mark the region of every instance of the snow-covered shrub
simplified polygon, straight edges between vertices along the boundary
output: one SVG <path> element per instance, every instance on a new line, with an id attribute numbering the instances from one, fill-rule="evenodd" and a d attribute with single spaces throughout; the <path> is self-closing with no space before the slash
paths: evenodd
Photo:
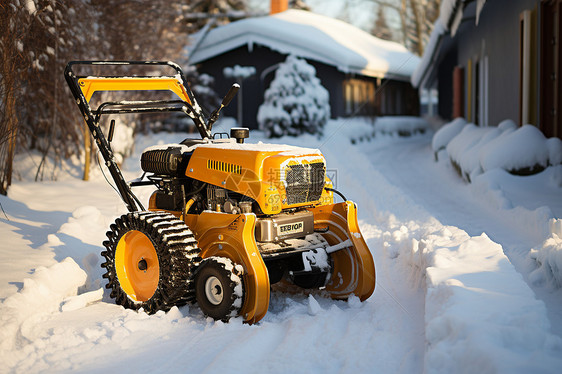
<path id="1" fill-rule="evenodd" d="M 480 158 L 481 165 L 484 171 L 496 168 L 500 168 L 516 174 L 530 174 L 541 171 L 549 165 L 549 151 L 547 146 L 546 139 L 542 132 L 537 127 L 530 125 L 525 125 L 514 131 L 507 132 L 493 143 L 493 146 L 487 147 L 483 152 Z"/>
<path id="2" fill-rule="evenodd" d="M 559 138 L 550 138 L 546 140 L 546 144 L 549 154 L 549 161 L 550 165 L 557 165 L 562 164 L 562 140 Z"/>
<path id="3" fill-rule="evenodd" d="M 462 131 L 449 142 L 446 147 L 446 150 L 453 165 L 460 175 L 468 179 L 468 174 L 461 169 L 461 160 L 465 152 L 478 143 L 478 142 L 483 135 L 484 128 L 480 128 L 472 123 L 469 123 L 463 127 Z"/>
<path id="4" fill-rule="evenodd" d="M 517 126 L 515 122 L 510 119 L 505 119 L 499 123 L 497 127 L 503 132 L 504 131 L 509 131 L 516 130 L 517 128 Z"/>
<path id="5" fill-rule="evenodd" d="M 477 127 L 478 130 L 481 136 L 477 141 L 477 142 L 468 147 L 456 158 L 458 167 L 462 172 L 463 177 L 469 181 L 473 181 L 475 177 L 484 172 L 481 159 L 482 155 L 486 153 L 488 149 L 494 149 L 496 146 L 496 142 L 504 136 L 517 128 L 516 124 L 510 120 L 504 120 L 496 127 L 484 127 L 486 128 Z M 461 138 L 458 142 L 462 143 Z"/>
<path id="6" fill-rule="evenodd" d="M 322 130 L 330 116 L 329 95 L 327 90 L 322 86 L 314 68 L 304 60 L 291 55 L 280 64 L 276 72 L 275 77 L 265 94 L 264 102 L 258 110 L 258 122 L 260 126 L 266 133 L 268 137 L 280 137 L 286 135 L 296 136 L 303 133 L 322 134 Z"/>
<path id="7" fill-rule="evenodd" d="M 409 116 L 389 116 L 385 117 L 377 117 L 375 124 L 375 131 L 384 134 L 396 134 L 400 136 L 410 136 L 416 134 L 424 134 L 429 128 L 429 124 L 424 118 Z"/>
<path id="8" fill-rule="evenodd" d="M 472 181 L 475 177 L 483 172 L 480 161 L 480 155 L 487 146 L 502 134 L 501 128 L 493 127 L 489 127 L 485 128 L 481 128 L 482 137 L 471 147 L 465 150 L 458 162 L 461 169 L 466 177 L 467 180 Z"/>
<path id="9" fill-rule="evenodd" d="M 461 117 L 459 117 L 446 124 L 437 131 L 434 135 L 432 139 L 432 148 L 436 161 L 438 158 L 438 153 L 446 148 L 447 144 L 457 135 L 461 132 L 463 128 L 467 123 L 465 119 Z"/>
<path id="10" fill-rule="evenodd" d="M 232 67 L 225 67 L 223 70 L 223 75 L 227 78 L 234 78 L 240 80 L 246 79 L 252 76 L 256 73 L 256 68 L 252 66 L 244 66 L 236 65 Z"/>
<path id="11" fill-rule="evenodd" d="M 539 129 L 531 125 L 519 127 L 511 120 L 505 120 L 495 127 L 479 127 L 473 124 L 466 124 L 465 119 L 460 118 L 442 127 L 433 137 L 432 146 L 436 156 L 445 147 L 452 164 L 462 177 L 469 181 L 481 173 L 498 168 L 517 175 L 526 175 L 538 173 L 549 166 L 562 164 L 562 141 L 557 138 L 547 139 Z"/>

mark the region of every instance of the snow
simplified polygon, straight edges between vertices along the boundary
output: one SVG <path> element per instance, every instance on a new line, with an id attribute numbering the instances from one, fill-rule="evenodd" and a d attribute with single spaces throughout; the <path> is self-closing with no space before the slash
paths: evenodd
<path id="1" fill-rule="evenodd" d="M 446 27 L 449 23 L 451 19 L 455 16 L 455 12 L 459 6 L 463 6 L 460 0 L 442 0 L 440 6 L 439 19 L 438 19 L 441 24 Z"/>
<path id="2" fill-rule="evenodd" d="M 437 373 L 489 372 L 496 373 L 558 373 L 562 365 L 562 290 L 560 285 L 562 222 L 562 165 L 551 166 L 539 174 L 527 177 L 514 176 L 501 169 L 485 171 L 469 184 L 462 182 L 445 156 L 434 162 L 431 133 L 404 138 L 380 133 L 369 142 L 351 143 L 352 136 L 363 137 L 374 129 L 363 119 L 330 120 L 321 139 L 311 135 L 276 140 L 323 151 L 335 187 L 357 203 L 361 232 L 376 260 L 377 286 L 374 295 L 363 303 L 353 296 L 348 302 L 331 300 L 320 292 L 297 295 L 274 291 L 268 313 L 260 323 L 250 326 L 235 317 L 227 324 L 206 319 L 196 306 L 186 306 L 150 316 L 116 306 L 103 286 L 100 251 L 110 223 L 126 211 L 118 196 L 105 182 L 100 172 L 93 171 L 90 183 L 79 180 L 79 164 L 67 164 L 55 182 L 33 183 L 27 156 L 17 158 L 16 167 L 21 180 L 15 180 L 8 197 L 0 196 L 7 217 L 2 216 L 0 255 L 0 359 L 6 372 L 167 372 L 332 373 L 340 372 Z M 160 134 L 137 137 L 134 155 L 124 160 L 123 168 L 126 180 L 140 175 L 139 153 L 150 145 L 180 142 L 186 134 Z M 152 188 L 136 188 L 141 201 L 147 201 Z M 256 143 L 265 138 L 261 132 L 251 131 L 249 142 Z M 217 122 L 215 131 L 225 131 L 233 120 Z M 515 130 L 504 124 L 499 132 L 513 134 Z"/>
<path id="3" fill-rule="evenodd" d="M 481 154 L 481 162 L 484 170 L 490 170 L 496 168 L 502 168 L 507 170 L 511 170 L 538 165 L 545 167 L 549 164 L 549 151 L 546 145 L 546 139 L 537 127 L 530 125 L 525 125 L 515 131 L 512 131 L 502 136 L 495 142 L 493 147 L 489 147 Z"/>
<path id="4" fill-rule="evenodd" d="M 232 67 L 225 67 L 223 70 L 223 75 L 227 78 L 245 79 L 250 77 L 254 75 L 256 71 L 255 67 L 251 66 L 244 66 L 236 65 Z"/>
<path id="5" fill-rule="evenodd" d="M 405 137 L 423 133 L 430 131 L 429 123 L 425 119 L 411 116 L 384 116 L 378 117 L 373 121 L 370 117 L 355 118 L 350 121 L 342 119 L 340 121 L 342 125 L 338 130 L 338 135 L 344 136 L 350 139 L 353 144 L 365 141 L 370 141 L 376 137 L 384 137 L 389 136 L 396 137 L 400 136 Z"/>
<path id="6" fill-rule="evenodd" d="M 376 77 L 400 77 L 408 80 L 420 60 L 403 46 L 397 43 L 379 39 L 345 22 L 310 12 L 298 10 L 289 10 L 272 16 L 250 18 L 231 23 L 211 30 L 191 52 L 190 63 L 195 64 L 239 47 L 247 46 L 250 51 L 255 44 L 264 46 L 284 54 L 290 54 L 331 65 L 346 73 L 356 73 Z"/>
<path id="7" fill-rule="evenodd" d="M 553 232 L 550 237 L 545 240 L 538 249 L 532 249 L 530 253 L 530 258 L 538 264 L 538 268 L 531 272 L 530 277 L 531 281 L 538 284 L 546 284 L 550 287 L 558 289 L 562 287 L 562 272 L 560 272 L 562 264 L 562 231 L 560 228 L 562 221 L 553 219 L 552 218 L 551 223 L 552 226 L 558 226 L 556 232 Z"/>
<path id="8" fill-rule="evenodd" d="M 168 143 L 170 144 L 159 144 L 150 146 L 144 149 L 142 153 L 150 151 L 161 150 L 167 150 L 170 148 L 179 148 L 181 153 L 191 152 L 194 148 L 194 146 L 190 147 L 184 144 L 172 143 Z"/>
<path id="9" fill-rule="evenodd" d="M 436 157 L 444 147 L 449 157 L 459 168 L 465 178 L 472 180 L 482 172 L 500 169 L 515 173 L 526 173 L 533 170 L 539 171 L 550 165 L 559 165 L 562 160 L 562 141 L 558 138 L 547 139 L 537 127 L 530 125 L 525 125 L 518 128 L 512 120 L 505 120 L 493 127 L 480 127 L 471 123 L 467 124 L 463 118 L 457 118 L 437 131 L 432 141 L 432 148 Z"/>
<path id="10" fill-rule="evenodd" d="M 377 117 L 375 124 L 375 130 L 383 134 L 389 134 L 396 133 L 403 136 L 412 135 L 416 133 L 422 133 L 429 130 L 429 123 L 425 120 L 421 118 L 408 116 L 391 116 L 387 117 Z"/>
<path id="11" fill-rule="evenodd" d="M 114 136 L 112 140 L 111 146 L 117 163 L 121 164 L 125 158 L 130 155 L 134 146 L 134 130 L 136 125 L 135 122 L 124 122 L 122 117 L 117 116 L 113 119 L 115 120 L 115 125 Z M 110 123 L 105 123 L 107 127 Z"/>
<path id="12" fill-rule="evenodd" d="M 441 150 L 445 149 L 447 145 L 453 138 L 459 134 L 467 123 L 465 119 L 460 117 L 443 126 L 437 131 L 433 137 L 432 142 L 432 148 L 436 157 Z"/>
<path id="13" fill-rule="evenodd" d="M 296 157 L 310 155 L 319 155 L 322 153 L 317 149 L 301 147 L 296 147 L 291 145 L 264 143 L 260 141 L 257 143 L 239 143 L 233 142 L 217 144 L 204 144 L 196 146 L 199 148 L 224 149 L 235 150 L 242 150 L 254 152 L 277 152 L 283 156 L 292 156 Z"/>
<path id="14" fill-rule="evenodd" d="M 34 0 L 25 0 L 25 4 L 26 10 L 30 13 L 28 14 L 33 15 L 35 12 L 36 14 L 36 6 Z"/>
<path id="15" fill-rule="evenodd" d="M 547 333 L 549 325 L 544 305 L 535 299 L 530 289 L 519 287 L 523 282 L 520 274 L 516 273 L 501 248 L 483 233 L 480 237 L 463 238 L 460 245 L 451 247 L 429 248 L 428 252 L 432 253 L 434 266 L 427 267 L 428 292 L 426 298 L 426 339 L 429 347 L 426 354 L 427 366 L 443 373 L 459 372 L 459 366 L 466 368 L 460 372 L 483 372 L 522 373 L 553 368 L 557 365 L 556 353 L 562 346 Z M 511 350 L 519 351 L 515 356 Z M 495 309 L 493 315 L 488 312 Z M 493 351 L 493 357 L 488 353 Z"/>

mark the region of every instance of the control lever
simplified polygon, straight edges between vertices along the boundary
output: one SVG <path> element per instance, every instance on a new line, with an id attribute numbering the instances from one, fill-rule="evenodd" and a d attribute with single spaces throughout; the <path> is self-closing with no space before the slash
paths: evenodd
<path id="1" fill-rule="evenodd" d="M 220 106 L 210 115 L 207 126 L 209 132 L 211 131 L 214 124 L 218 119 L 221 110 L 229 104 L 237 93 L 240 88 L 240 84 L 234 83 L 229 90 L 226 95 L 223 99 Z"/>

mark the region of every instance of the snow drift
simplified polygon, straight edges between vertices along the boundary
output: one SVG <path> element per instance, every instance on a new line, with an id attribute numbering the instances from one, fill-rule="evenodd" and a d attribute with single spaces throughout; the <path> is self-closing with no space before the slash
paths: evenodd
<path id="1" fill-rule="evenodd" d="M 557 165 L 562 162 L 562 141 L 558 138 L 547 139 L 538 128 L 529 124 L 518 128 L 513 121 L 509 120 L 502 121 L 497 127 L 480 127 L 467 122 L 463 118 L 458 118 L 445 125 L 435 133 L 432 142 L 432 148 L 436 157 L 445 148 L 451 161 L 463 178 L 470 181 L 484 172 L 496 169 L 502 169 L 517 175 L 527 175 L 534 174 L 543 170 L 548 166 Z"/>

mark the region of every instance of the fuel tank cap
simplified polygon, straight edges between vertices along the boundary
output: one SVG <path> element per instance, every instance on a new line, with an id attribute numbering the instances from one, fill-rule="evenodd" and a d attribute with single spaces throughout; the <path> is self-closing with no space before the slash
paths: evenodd
<path id="1" fill-rule="evenodd" d="M 244 143 L 244 139 L 249 137 L 249 128 L 237 127 L 231 128 L 230 135 L 231 138 L 235 138 L 237 143 Z"/>

